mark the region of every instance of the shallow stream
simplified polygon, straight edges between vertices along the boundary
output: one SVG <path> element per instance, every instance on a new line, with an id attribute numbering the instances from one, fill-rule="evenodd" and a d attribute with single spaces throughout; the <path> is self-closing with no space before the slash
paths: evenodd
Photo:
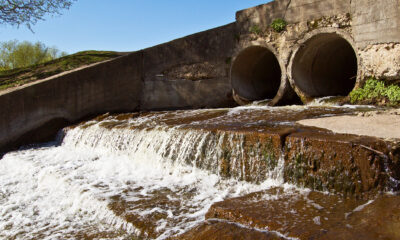
<path id="1" fill-rule="evenodd" d="M 26 148 L 6 154 L 0 161 L 0 239 L 164 239 L 182 234 L 205 220 L 205 216 L 211 205 L 225 199 L 243 196 L 254 192 L 263 191 L 263 198 L 268 199 L 276 198 L 276 194 L 268 194 L 269 190 L 279 188 L 291 198 L 307 198 L 309 190 L 297 188 L 283 182 L 283 160 L 267 171 L 260 182 L 246 182 L 238 169 L 237 175 L 231 177 L 221 176 L 218 162 L 225 153 L 227 145 L 230 150 L 230 155 L 234 156 L 237 168 L 246 168 L 247 164 L 240 164 L 243 151 L 240 132 L 245 131 L 266 132 L 289 127 L 297 127 L 295 121 L 306 118 L 346 114 L 354 114 L 355 106 L 338 107 L 332 106 L 304 106 L 272 107 L 253 105 L 252 106 L 222 109 L 187 110 L 167 112 L 137 113 L 116 115 L 103 115 L 92 120 L 64 129 L 55 142 Z M 360 111 L 370 111 L 369 107 L 355 107 Z M 290 238 L 283 232 L 279 232 L 280 237 Z M 366 204 L 365 200 L 351 207 Z M 316 225 L 322 220 L 313 217 Z M 309 206 L 320 207 L 311 201 Z M 223 129 L 225 133 L 215 134 Z"/>

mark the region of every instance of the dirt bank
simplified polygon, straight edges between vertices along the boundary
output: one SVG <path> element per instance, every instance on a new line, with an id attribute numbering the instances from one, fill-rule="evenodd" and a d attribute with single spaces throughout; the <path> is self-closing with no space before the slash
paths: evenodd
<path id="1" fill-rule="evenodd" d="M 312 119 L 307 119 L 298 121 L 297 123 L 308 126 L 311 126 L 328 129 L 334 132 L 338 133 L 362 135 L 388 139 L 400 140 L 400 108 L 395 110 L 379 111 L 375 111 L 363 113 L 360 113 L 354 116 L 337 116 L 320 118 Z"/>

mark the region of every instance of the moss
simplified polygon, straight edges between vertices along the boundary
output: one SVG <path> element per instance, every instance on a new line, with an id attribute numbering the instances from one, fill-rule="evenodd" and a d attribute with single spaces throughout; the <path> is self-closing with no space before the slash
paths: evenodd
<path id="1" fill-rule="evenodd" d="M 291 182 L 297 184 L 301 186 L 306 186 L 308 181 L 307 180 L 308 172 L 309 168 L 308 164 L 308 160 L 302 153 L 298 153 L 291 159 L 291 163 L 286 166 L 288 167 L 285 167 L 285 178 Z"/>
<path id="2" fill-rule="evenodd" d="M 400 86 L 392 84 L 387 86 L 383 81 L 380 81 L 374 78 L 369 78 L 366 82 L 363 87 L 355 89 L 349 94 L 351 103 L 356 104 L 376 104 L 381 105 L 383 104 L 391 106 L 400 105 Z"/>
<path id="3" fill-rule="evenodd" d="M 62 72 L 72 70 L 82 66 L 91 64 L 111 59 L 123 55 L 122 53 L 107 51 L 83 51 L 47 62 L 23 68 L 14 69 L 10 70 L 0 71 L 0 91 L 12 87 L 19 86 L 42 79 L 58 74 Z"/>
<path id="4" fill-rule="evenodd" d="M 291 156 L 288 160 L 284 170 L 285 180 L 301 187 L 306 187 L 314 190 L 323 191 L 330 191 L 348 196 L 358 194 L 362 188 L 361 177 L 358 168 L 348 170 L 341 162 L 338 162 L 329 169 L 321 168 L 320 160 L 325 156 L 315 157 L 309 156 L 300 152 L 298 152 Z"/>
<path id="5" fill-rule="evenodd" d="M 273 144 L 272 139 L 269 139 L 266 143 L 264 147 L 263 146 L 263 151 L 262 151 L 267 170 L 272 170 L 276 168 L 279 160 L 276 155 L 275 153 Z"/>
<path id="6" fill-rule="evenodd" d="M 229 149 L 223 149 L 220 165 L 220 175 L 227 178 L 231 177 L 231 173 L 230 171 L 231 165 L 231 159 L 232 155 L 231 154 L 231 150 Z"/>

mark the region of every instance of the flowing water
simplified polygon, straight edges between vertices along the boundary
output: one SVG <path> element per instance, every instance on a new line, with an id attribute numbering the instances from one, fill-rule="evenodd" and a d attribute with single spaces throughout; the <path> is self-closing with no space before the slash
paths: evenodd
<path id="1" fill-rule="evenodd" d="M 229 198 L 242 196 L 253 192 L 264 191 L 280 186 L 292 194 L 294 187 L 283 183 L 282 173 L 283 163 L 282 157 L 273 169 L 257 172 L 262 176 L 251 182 L 244 181 L 246 168 L 257 168 L 258 154 L 244 158 L 243 135 L 241 131 L 265 132 L 270 130 L 296 126 L 295 121 L 307 117 L 341 114 L 352 114 L 352 107 L 332 107 L 293 106 L 274 108 L 254 105 L 247 107 L 241 107 L 230 109 L 196 110 L 133 114 L 111 115 L 106 114 L 90 121 L 64 129 L 57 141 L 8 153 L 0 161 L 0 239 L 163 239 L 183 233 L 203 221 L 206 213 L 213 203 Z M 220 162 L 227 150 L 233 160 L 232 173 L 229 177 L 220 175 L 222 171 Z M 365 111 L 369 109 L 361 107 L 357 110 Z M 297 189 L 298 194 L 305 192 Z"/>

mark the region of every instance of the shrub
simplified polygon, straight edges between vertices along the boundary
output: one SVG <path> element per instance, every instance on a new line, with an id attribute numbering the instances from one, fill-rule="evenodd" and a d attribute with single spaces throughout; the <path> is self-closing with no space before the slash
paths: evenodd
<path id="1" fill-rule="evenodd" d="M 387 88 L 386 95 L 391 102 L 400 102 L 400 87 L 396 85 L 391 85 Z"/>
<path id="2" fill-rule="evenodd" d="M 277 18 L 279 19 L 275 19 L 271 24 L 271 26 L 276 32 L 280 32 L 284 30 L 285 30 L 286 26 L 287 26 L 287 22 L 283 19 Z"/>
<path id="3" fill-rule="evenodd" d="M 350 93 L 350 97 L 351 103 L 369 102 L 370 103 L 377 102 L 383 100 L 388 100 L 390 105 L 399 104 L 400 102 L 400 87 L 396 85 L 392 85 L 386 86 L 385 83 L 374 78 L 369 78 L 366 82 L 362 88 L 358 88 L 354 90 Z"/>

